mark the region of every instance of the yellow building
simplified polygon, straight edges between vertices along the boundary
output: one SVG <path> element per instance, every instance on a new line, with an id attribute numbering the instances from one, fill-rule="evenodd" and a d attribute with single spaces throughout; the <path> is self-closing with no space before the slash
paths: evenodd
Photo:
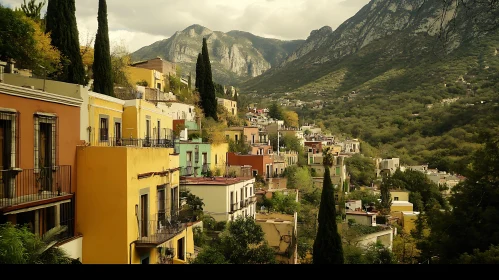
<path id="1" fill-rule="evenodd" d="M 116 144 L 122 137 L 123 120 L 122 118 L 124 101 L 120 99 L 97 93 L 89 92 L 88 95 L 88 126 L 87 130 L 89 135 L 89 142 L 95 145 L 104 146 Z"/>
<path id="2" fill-rule="evenodd" d="M 243 130 L 229 128 L 225 130 L 225 134 L 226 138 L 227 141 L 231 140 L 235 142 L 237 142 L 242 139 L 244 138 Z"/>
<path id="3" fill-rule="evenodd" d="M 172 148 L 103 147 L 81 146 L 77 148 L 77 183 L 79 187 L 77 199 L 77 231 L 84 234 L 82 261 L 85 264 L 147 264 L 164 263 L 170 260 L 176 263 L 187 263 L 189 256 L 194 255 L 192 224 L 184 223 L 179 217 L 179 157 Z M 167 252 L 172 252 L 171 260 L 164 256 Z"/>
<path id="4" fill-rule="evenodd" d="M 146 69 L 147 68 L 133 67 L 130 66 L 126 68 L 126 74 L 129 81 L 132 85 L 137 85 L 135 84 L 141 83 L 145 81 L 147 83 L 146 87 L 156 88 L 162 91 L 165 91 L 166 82 L 165 77 L 162 73 L 156 70 Z"/>
<path id="5" fill-rule="evenodd" d="M 392 201 L 392 203 L 390 209 L 391 212 L 401 212 L 408 211 L 412 212 L 413 210 L 413 204 L 407 201 Z"/>
<path id="6" fill-rule="evenodd" d="M 157 107 L 152 103 L 141 99 L 134 99 L 125 101 L 123 113 L 123 138 L 144 139 L 144 140 L 149 139 L 153 144 L 156 143 L 160 144 L 164 142 L 165 139 L 172 139 L 173 127 L 173 119 L 165 112 L 161 109 Z"/>
<path id="7" fill-rule="evenodd" d="M 237 116 L 237 101 L 229 100 L 230 99 L 218 98 L 217 96 L 217 101 L 218 105 L 223 106 L 231 115 L 236 116 Z"/>
<path id="8" fill-rule="evenodd" d="M 219 144 L 211 144 L 211 150 L 210 169 L 213 173 L 214 174 L 219 173 L 221 177 L 222 176 L 226 173 L 227 153 L 229 149 L 228 143 L 223 143 Z"/>

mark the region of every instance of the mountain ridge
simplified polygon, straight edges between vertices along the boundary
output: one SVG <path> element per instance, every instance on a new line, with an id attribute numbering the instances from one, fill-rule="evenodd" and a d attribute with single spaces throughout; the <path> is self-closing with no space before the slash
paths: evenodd
<path id="1" fill-rule="evenodd" d="M 171 37 L 141 48 L 132 54 L 132 61 L 143 60 L 159 57 L 178 64 L 182 70 L 184 76 L 189 73 L 195 76 L 195 63 L 199 52 L 201 52 L 202 38 L 206 36 L 212 67 L 214 81 L 221 84 L 234 85 L 253 77 L 258 76 L 272 67 L 278 65 L 304 41 L 296 40 L 286 41 L 277 39 L 261 37 L 245 31 L 232 30 L 226 33 L 219 31 L 214 31 L 199 24 L 193 24 L 180 31 L 175 32 Z"/>

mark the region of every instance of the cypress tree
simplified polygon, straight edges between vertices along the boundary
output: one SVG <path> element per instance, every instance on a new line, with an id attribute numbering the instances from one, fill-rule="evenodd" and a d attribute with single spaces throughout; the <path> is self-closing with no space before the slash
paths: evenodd
<path id="1" fill-rule="evenodd" d="M 195 89 L 199 92 L 200 98 L 200 104 L 199 104 L 204 111 L 203 103 L 204 91 L 204 65 L 201 52 L 200 54 L 199 52 L 196 64 L 196 70 Z"/>
<path id="2" fill-rule="evenodd" d="M 328 166 L 324 166 L 325 169 L 323 187 L 318 217 L 318 231 L 313 246 L 313 264 L 343 264 L 344 262 L 342 243 L 340 234 L 339 234 L 336 222 L 336 211 L 335 206 L 334 191 L 330 175 L 330 171 Z"/>
<path id="3" fill-rule="evenodd" d="M 94 50 L 94 62 L 92 66 L 94 79 L 93 86 L 94 91 L 105 95 L 114 96 L 114 88 L 113 84 L 110 50 L 109 36 L 107 14 L 107 7 L 106 0 L 99 0 L 98 21 L 98 28 L 95 41 Z"/>
<path id="4" fill-rule="evenodd" d="M 75 13 L 75 0 L 49 0 L 48 3 L 46 17 L 46 33 L 50 32 L 51 44 L 59 50 L 64 58 L 62 63 L 62 72 L 55 78 L 60 81 L 77 84 L 86 85 L 87 81 L 80 51 L 79 38 Z"/>
<path id="5" fill-rule="evenodd" d="M 202 56 L 204 67 L 204 74 L 203 81 L 204 85 L 202 101 L 204 111 L 206 117 L 211 117 L 215 120 L 218 120 L 217 113 L 217 106 L 215 88 L 213 81 L 212 76 L 211 64 L 208 51 L 206 38 L 203 38 L 202 52 Z"/>

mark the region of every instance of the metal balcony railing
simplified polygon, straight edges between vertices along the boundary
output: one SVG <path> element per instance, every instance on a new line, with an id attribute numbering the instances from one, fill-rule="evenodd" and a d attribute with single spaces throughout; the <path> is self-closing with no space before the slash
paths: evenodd
<path id="1" fill-rule="evenodd" d="M 240 203 L 233 203 L 232 205 L 231 203 L 230 212 L 230 213 L 234 213 L 235 211 L 239 210 L 238 205 Z"/>
<path id="2" fill-rule="evenodd" d="M 150 138 L 139 139 L 137 138 L 130 138 L 110 137 L 106 137 L 103 139 L 98 138 L 93 140 L 90 144 L 91 146 L 110 147 L 135 147 L 158 148 L 174 148 L 174 142 L 172 139 L 162 138 L 164 139 Z"/>
<path id="3" fill-rule="evenodd" d="M 138 247 L 154 247 L 167 241 L 171 239 L 177 235 L 186 228 L 186 224 L 181 222 L 179 219 L 174 218 L 168 219 L 166 218 L 162 220 L 138 220 L 138 227 L 139 233 L 137 238 L 136 243 Z"/>
<path id="4" fill-rule="evenodd" d="M 18 169 L 0 170 L 0 208 L 8 207 L 25 203 L 39 201 L 49 199 L 60 196 L 71 194 L 71 166 L 53 166 L 34 169 Z"/>

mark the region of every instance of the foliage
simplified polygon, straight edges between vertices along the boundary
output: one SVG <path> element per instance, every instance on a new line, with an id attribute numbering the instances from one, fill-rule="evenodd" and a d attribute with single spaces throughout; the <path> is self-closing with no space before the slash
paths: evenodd
<path id="1" fill-rule="evenodd" d="M 242 140 L 240 140 L 237 142 L 236 143 L 233 139 L 229 139 L 228 144 L 229 142 L 229 152 L 239 153 L 243 155 L 246 155 L 250 153 L 252 149 L 251 145 L 246 142 Z"/>
<path id="2" fill-rule="evenodd" d="M 499 211 L 497 206 L 499 202 L 499 134 L 497 128 L 482 132 L 481 137 L 484 144 L 473 156 L 466 173 L 467 179 L 453 188 L 451 196 L 449 200 L 453 211 L 433 211 L 427 214 L 427 221 L 430 228 L 430 236 L 420 246 L 423 252 L 424 257 L 439 256 L 439 263 L 452 263 L 457 261 L 462 254 L 466 253 L 471 254 L 477 249 L 482 251 L 489 249 L 491 245 L 499 245 Z"/>
<path id="3" fill-rule="evenodd" d="M 198 56 L 198 61 L 196 62 L 201 64 L 198 66 L 200 67 L 196 66 L 196 87 L 200 93 L 201 107 L 202 107 L 206 117 L 211 117 L 216 121 L 218 120 L 217 111 L 217 103 L 216 99 L 214 81 L 213 83 L 211 64 L 207 45 L 206 38 L 203 38 L 201 57 Z"/>
<path id="4" fill-rule="evenodd" d="M 93 79 L 94 77 L 93 87 L 93 91 L 99 93 L 110 96 L 114 96 L 114 82 L 113 82 L 110 50 L 109 35 L 107 15 L 107 7 L 106 0 L 99 0 L 98 19 L 98 26 L 94 49 L 94 62 L 92 65 Z"/>
<path id="5" fill-rule="evenodd" d="M 417 249 L 417 240 L 410 235 L 402 232 L 398 234 L 394 237 L 393 242 L 393 252 L 394 256 L 398 263 L 403 264 L 414 264 L 418 263 L 418 259 L 421 252 Z"/>
<path id="6" fill-rule="evenodd" d="M 368 158 L 361 154 L 355 154 L 350 157 L 345 159 L 345 162 L 347 171 L 350 175 L 350 182 L 357 186 L 370 186 L 375 179 L 375 166 L 374 162 L 372 158 Z"/>
<path id="7" fill-rule="evenodd" d="M 390 178 L 389 183 L 392 189 L 404 189 L 411 192 L 410 198 L 410 202 L 414 204 L 419 211 L 435 209 L 445 209 L 448 207 L 448 203 L 443 197 L 437 184 L 433 182 L 422 172 L 411 170 L 407 170 L 403 172 L 397 169 Z"/>
<path id="8" fill-rule="evenodd" d="M 51 44 L 59 50 L 63 58 L 62 61 L 62 71 L 56 74 L 55 78 L 60 81 L 65 82 L 84 85 L 88 84 L 88 77 L 86 77 L 81 55 L 75 11 L 75 0 L 50 0 L 48 3 L 46 17 L 46 32 L 50 34 Z"/>
<path id="9" fill-rule="evenodd" d="M 224 132 L 225 131 L 225 127 L 223 123 L 220 123 L 210 117 L 211 118 L 203 118 L 202 121 L 202 137 L 204 142 L 207 142 L 213 144 L 217 144 L 226 143 L 226 140 Z"/>
<path id="10" fill-rule="evenodd" d="M 391 198 L 390 191 L 393 187 L 391 176 L 387 174 L 384 174 L 382 180 L 380 187 L 381 199 L 380 205 L 380 209 L 383 214 L 387 214 L 390 213 L 390 209 L 392 204 L 392 200 Z"/>
<path id="11" fill-rule="evenodd" d="M 367 189 L 365 190 L 355 190 L 349 193 L 348 192 L 347 199 L 350 200 L 361 200 L 362 202 L 362 206 L 365 207 L 370 206 L 374 206 L 377 208 L 379 207 L 379 203 L 378 198 L 379 200 L 379 195 L 375 194 L 372 190 Z"/>
<path id="12" fill-rule="evenodd" d="M 268 245 L 264 238 L 264 233 L 260 225 L 251 217 L 239 217 L 235 220 L 230 222 L 224 231 L 220 235 L 220 240 L 214 243 L 200 252 L 193 263 L 196 264 L 212 264 L 219 263 L 242 264 L 275 264 L 275 250 Z"/>
<path id="13" fill-rule="evenodd" d="M 461 264 L 499 264 L 499 246 L 495 245 L 491 245 L 490 248 L 484 251 L 480 251 L 479 249 L 475 249 L 472 254 L 464 253 L 464 254 L 460 256 L 458 263 Z"/>
<path id="14" fill-rule="evenodd" d="M 268 115 L 269 117 L 274 119 L 283 120 L 284 116 L 283 108 L 276 102 L 274 102 L 270 105 Z"/>
<path id="15" fill-rule="evenodd" d="M 206 245 L 207 243 L 207 236 L 203 228 L 199 227 L 195 227 L 193 230 L 193 234 L 194 244 L 195 246 L 202 247 Z"/>
<path id="16" fill-rule="evenodd" d="M 111 53 L 111 63 L 112 75 L 114 83 L 118 86 L 128 88 L 132 88 L 132 86 L 126 71 L 127 67 L 131 65 L 131 56 L 124 42 L 114 43 Z"/>
<path id="17" fill-rule="evenodd" d="M 50 36 L 44 33 L 40 24 L 42 24 L 28 17 L 22 12 L 15 12 L 8 8 L 0 6 L 0 60 L 6 61 L 13 58 L 20 67 L 25 68 L 32 69 L 34 73 L 43 74 L 45 73 L 50 74 L 59 70 L 60 68 L 61 55 L 59 51 L 51 45 L 51 41 Z"/>
<path id="18" fill-rule="evenodd" d="M 299 167 L 295 165 L 287 167 L 284 172 L 284 175 L 287 179 L 287 187 L 291 189 L 297 189 L 301 192 L 306 192 L 312 189 L 313 185 L 312 180 L 309 169 L 306 167 Z"/>
<path id="19" fill-rule="evenodd" d="M 38 237 L 29 230 L 27 226 L 15 226 L 10 223 L 0 224 L 0 264 L 75 264 L 80 262 L 78 260 L 74 260 L 67 255 L 63 249 L 53 246 L 52 240 L 55 235 L 61 232 L 65 228 L 56 228 L 46 233 L 43 238 Z"/>
<path id="20" fill-rule="evenodd" d="M 287 110 L 283 112 L 283 116 L 284 124 L 286 127 L 290 127 L 297 128 L 299 127 L 299 118 L 297 112 Z"/>
<path id="21" fill-rule="evenodd" d="M 313 247 L 313 264 L 343 264 L 344 260 L 341 237 L 339 234 L 336 222 L 336 213 L 334 195 L 334 191 L 331 180 L 329 167 L 325 167 L 324 180 L 322 193 L 318 217 L 318 229 L 316 238 Z"/>
<path id="22" fill-rule="evenodd" d="M 26 16 L 35 20 L 40 20 L 41 18 L 41 11 L 44 6 L 45 6 L 46 2 L 46 0 L 37 3 L 36 0 L 31 0 L 27 3 L 26 4 L 26 0 L 23 0 L 23 4 L 21 4 L 21 9 L 26 15 Z"/>
<path id="23" fill-rule="evenodd" d="M 295 196 L 291 194 L 285 195 L 283 193 L 279 192 L 274 192 L 272 193 L 271 204 L 271 209 L 276 212 L 292 215 L 296 212 L 298 212 L 300 207 L 300 203 L 296 201 L 296 197 Z"/>
<path id="24" fill-rule="evenodd" d="M 180 192 L 180 197 L 185 198 L 186 198 L 186 203 L 189 207 L 191 209 L 197 211 L 203 211 L 203 206 L 205 205 L 202 198 L 199 197 L 191 193 L 190 190 L 185 190 Z"/>

